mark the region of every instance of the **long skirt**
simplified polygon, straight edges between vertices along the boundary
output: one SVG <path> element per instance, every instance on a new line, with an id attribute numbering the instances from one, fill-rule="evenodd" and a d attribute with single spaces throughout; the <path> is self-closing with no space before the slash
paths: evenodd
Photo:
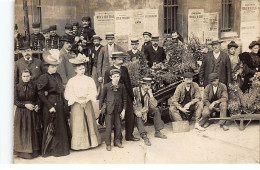
<path id="1" fill-rule="evenodd" d="M 97 127 L 96 120 L 93 108 L 92 101 L 88 101 L 83 107 L 78 103 L 74 103 L 71 108 L 71 133 L 72 131 L 71 147 L 72 149 L 77 150 L 92 148 L 97 146 L 102 143 L 101 142 L 101 138 Z"/>
<path id="2" fill-rule="evenodd" d="M 36 129 L 36 113 L 25 108 L 23 108 L 17 107 L 15 114 L 14 125 L 14 153 L 19 157 L 29 159 L 34 158 L 38 156 L 40 152 L 40 149 L 38 135 Z"/>

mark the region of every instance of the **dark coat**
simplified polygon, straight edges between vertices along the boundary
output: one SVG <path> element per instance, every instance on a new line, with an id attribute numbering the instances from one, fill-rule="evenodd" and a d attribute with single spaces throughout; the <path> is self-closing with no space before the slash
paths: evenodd
<path id="1" fill-rule="evenodd" d="M 127 61 L 133 61 L 133 59 L 139 59 L 139 58 L 142 54 L 141 55 L 142 52 L 138 50 L 137 51 L 135 54 L 131 51 L 133 50 L 131 50 L 127 51 L 127 52 L 130 58 L 127 59 Z"/>
<path id="2" fill-rule="evenodd" d="M 152 46 L 152 45 L 151 41 L 147 41 L 149 42 L 143 44 L 141 50 L 143 53 L 144 51 L 146 46 Z"/>
<path id="3" fill-rule="evenodd" d="M 214 95 L 213 86 L 214 85 L 210 84 L 208 85 L 207 85 L 204 91 L 204 93 L 203 102 L 205 106 L 209 106 L 211 104 L 210 102 L 212 99 Z M 228 98 L 227 88 L 225 84 L 221 83 L 219 83 L 217 91 L 217 97 L 220 102 L 227 102 Z"/>
<path id="4" fill-rule="evenodd" d="M 90 55 L 91 67 L 91 71 L 94 65 L 97 69 L 98 60 L 98 56 L 100 52 L 102 47 L 104 46 L 102 45 L 101 44 L 99 48 L 96 52 L 95 47 L 94 45 L 93 45 L 90 50 L 90 54 L 89 57 Z"/>
<path id="5" fill-rule="evenodd" d="M 43 74 L 43 70 L 44 70 L 42 61 L 39 59 L 32 57 L 32 60 L 29 62 L 25 61 L 24 57 L 21 58 L 15 62 L 15 69 L 14 73 L 15 81 L 16 84 L 19 84 L 19 82 L 22 82 L 21 77 L 21 72 L 25 69 L 26 69 L 30 70 L 31 74 L 31 80 L 33 81 L 37 80 L 38 77 L 42 74 Z"/>
<path id="6" fill-rule="evenodd" d="M 107 45 L 103 47 L 102 47 L 100 52 L 99 53 L 98 59 L 97 70 L 98 77 L 104 77 L 105 75 L 106 70 L 109 69 L 110 66 L 109 62 L 109 58 L 108 45 Z M 114 52 L 124 51 L 123 48 L 115 44 L 114 45 Z"/>
<path id="7" fill-rule="evenodd" d="M 127 93 L 133 102 L 134 100 L 133 88 L 132 86 L 130 78 L 127 67 L 121 66 L 120 71 L 121 69 L 121 76 L 119 82 L 120 83 L 124 84 L 124 85 L 126 89 Z M 115 69 L 117 68 L 115 66 L 111 66 L 105 73 L 104 80 L 104 84 L 106 84 L 110 82 L 111 82 L 110 75 L 110 70 Z"/>
<path id="8" fill-rule="evenodd" d="M 205 88 L 210 82 L 209 79 L 209 74 L 214 72 L 214 58 L 213 51 L 206 53 L 203 59 L 199 74 L 199 78 L 200 82 L 203 82 Z M 231 77 L 232 79 L 231 72 L 231 65 L 229 57 L 227 54 L 221 51 L 220 54 L 220 66 L 218 76 L 219 74 L 219 81 L 227 85 L 230 83 L 231 83 Z"/>
<path id="9" fill-rule="evenodd" d="M 152 66 L 154 62 L 158 63 L 162 62 L 166 59 L 166 55 L 164 50 L 163 47 L 158 46 L 158 47 L 157 51 L 155 51 L 152 45 L 147 45 L 144 50 L 144 53 L 148 61 L 148 66 L 151 67 L 152 67 Z"/>
<path id="10" fill-rule="evenodd" d="M 111 89 L 112 83 L 113 82 L 108 82 L 110 83 L 105 84 L 102 91 L 99 105 L 100 109 L 101 109 L 104 103 L 106 104 L 106 114 L 112 114 L 115 109 L 115 104 L 118 108 L 116 109 L 118 113 L 121 113 L 123 109 L 126 109 L 127 101 L 126 90 L 124 85 L 120 83 L 118 84 L 119 86 L 118 90 L 116 92 Z"/>
<path id="11" fill-rule="evenodd" d="M 51 49 L 59 49 L 63 47 L 61 46 L 62 44 L 61 45 L 60 40 L 61 39 L 59 35 L 55 34 L 54 36 L 50 35 L 49 45 Z"/>
<path id="12" fill-rule="evenodd" d="M 32 48 L 32 50 L 43 50 L 45 47 L 45 39 L 43 35 L 44 34 L 38 33 L 40 34 L 34 34 L 34 33 L 30 35 L 30 44 Z M 39 45 L 39 49 L 38 49 L 38 45 Z"/>

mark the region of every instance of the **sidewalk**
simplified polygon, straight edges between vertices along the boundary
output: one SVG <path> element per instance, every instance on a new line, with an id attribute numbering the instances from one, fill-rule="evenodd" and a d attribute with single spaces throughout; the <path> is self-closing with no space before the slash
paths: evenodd
<path id="1" fill-rule="evenodd" d="M 19 164 L 58 163 L 68 164 L 72 163 L 85 164 L 93 163 L 98 164 L 109 163 L 120 164 L 129 163 L 141 164 L 164 163 L 245 163 L 259 163 L 259 152 L 260 136 L 259 121 L 254 121 L 244 131 L 240 131 L 234 124 L 230 124 L 230 131 L 224 131 L 220 129 L 218 124 L 214 124 L 208 127 L 206 131 L 202 132 L 193 129 L 194 127 L 194 123 L 190 126 L 192 130 L 190 132 L 180 133 L 173 133 L 171 123 L 165 124 L 165 129 L 162 131 L 167 135 L 167 139 L 154 138 L 154 130 L 153 126 L 146 126 L 152 146 L 148 146 L 144 145 L 143 141 L 133 142 L 123 140 L 124 149 L 120 149 L 112 146 L 112 151 L 107 152 L 103 141 L 104 131 L 102 128 L 100 131 L 102 138 L 102 145 L 93 149 L 81 151 L 71 151 L 70 155 L 62 157 L 50 157 L 44 158 L 40 157 L 30 160 L 23 159 L 15 157 L 14 162 Z M 136 127 L 134 136 L 139 137 Z"/>

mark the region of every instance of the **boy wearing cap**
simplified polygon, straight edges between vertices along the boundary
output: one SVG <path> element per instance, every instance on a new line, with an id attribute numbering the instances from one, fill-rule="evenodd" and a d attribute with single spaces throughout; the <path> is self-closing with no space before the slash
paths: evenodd
<path id="1" fill-rule="evenodd" d="M 152 45 L 149 45 L 144 48 L 144 53 L 147 58 L 148 62 L 148 66 L 151 67 L 152 67 L 153 63 L 158 63 L 162 62 L 166 59 L 166 55 L 164 49 L 158 45 L 159 41 L 159 36 L 154 35 L 153 37 L 152 35 L 152 41 L 151 39 Z"/>
<path id="2" fill-rule="evenodd" d="M 115 41 L 114 33 L 110 32 L 108 33 L 106 33 L 106 35 L 107 45 L 101 48 L 101 50 L 98 56 L 98 62 L 97 66 L 98 80 L 101 84 L 102 83 L 105 75 L 106 70 L 110 68 L 113 64 L 112 59 L 112 53 L 115 52 L 123 51 L 122 47 L 121 47 L 113 42 Z"/>
<path id="3" fill-rule="evenodd" d="M 23 70 L 28 69 L 31 73 L 31 79 L 34 83 L 36 81 L 41 74 L 43 74 L 43 64 L 41 60 L 34 57 L 32 57 L 32 53 L 31 48 L 29 42 L 24 42 L 21 49 L 23 57 L 21 58 L 15 62 L 15 69 L 14 73 L 15 79 L 15 84 L 20 84 L 18 83 L 22 81 L 21 79 L 21 75 Z"/>
<path id="4" fill-rule="evenodd" d="M 32 47 L 32 51 L 33 50 L 37 51 L 35 50 L 41 51 L 45 48 L 44 46 L 44 42 L 45 38 L 44 38 L 43 34 L 40 33 L 40 23 L 33 23 L 32 26 L 33 33 L 30 36 L 30 46 Z"/>
<path id="5" fill-rule="evenodd" d="M 227 86 L 231 83 L 231 66 L 229 56 L 225 53 L 221 51 L 221 43 L 224 42 L 219 40 L 215 40 L 208 44 L 211 45 L 212 45 L 213 51 L 209 52 L 204 56 L 201 67 L 199 73 L 199 77 L 200 85 L 206 87 L 209 83 L 210 85 L 209 78 L 209 74 L 213 73 L 217 73 L 219 76 L 219 81 Z"/>
<path id="6" fill-rule="evenodd" d="M 130 55 L 128 56 L 130 56 L 129 61 L 133 61 L 139 59 L 140 54 L 141 56 L 141 51 L 138 50 L 139 42 L 139 40 L 137 39 L 132 39 L 131 42 L 132 49 L 126 52 Z"/>
<path id="7" fill-rule="evenodd" d="M 120 76 L 121 71 L 118 69 L 113 69 L 109 71 L 109 76 L 112 81 L 104 85 L 103 91 L 102 91 L 99 105 L 100 109 L 105 106 L 106 110 L 105 122 L 106 126 L 105 139 L 106 147 L 107 151 L 111 151 L 111 134 L 113 126 L 114 126 L 114 146 L 116 146 L 120 148 L 124 148 L 123 147 L 120 141 L 121 141 L 121 118 L 123 119 L 124 118 L 127 101 L 126 90 L 124 84 L 123 84 L 119 82 Z"/>
<path id="8" fill-rule="evenodd" d="M 175 121 L 182 121 L 184 117 L 188 119 L 189 120 L 191 119 L 194 113 L 195 113 L 196 122 L 195 123 L 195 129 L 197 129 L 202 131 L 206 130 L 204 128 L 200 126 L 199 121 L 201 117 L 201 115 L 203 107 L 203 102 L 200 100 L 202 99 L 200 93 L 199 85 L 197 83 L 193 82 L 193 73 L 187 72 L 183 74 L 184 80 L 184 82 L 178 85 L 173 96 L 168 100 L 169 106 L 170 104 L 170 109 L 169 109 L 172 116 Z"/>
<path id="9" fill-rule="evenodd" d="M 202 114 L 202 118 L 201 123 L 202 127 L 204 125 L 205 128 L 209 126 L 208 118 L 216 112 L 220 112 L 220 118 L 224 118 L 227 117 L 227 103 L 228 97 L 227 88 L 225 84 L 219 82 L 219 77 L 217 73 L 210 73 L 209 76 L 210 84 L 207 85 L 204 91 L 204 95 L 203 100 L 204 106 Z M 219 123 L 221 129 L 222 127 L 224 131 L 225 131 L 229 130 L 228 126 L 225 125 L 225 120 L 220 120 Z"/>
<path id="10" fill-rule="evenodd" d="M 146 145 L 151 146 L 151 142 L 147 136 L 147 132 L 144 127 L 144 123 L 147 121 L 147 117 L 153 117 L 154 123 L 155 133 L 155 137 L 165 139 L 168 137 L 160 132 L 164 127 L 164 123 L 161 118 L 161 114 L 158 108 L 157 107 L 157 101 L 153 96 L 152 90 L 151 89 L 152 79 L 150 78 L 144 78 L 141 82 L 141 86 L 140 87 L 136 87 L 133 89 L 134 97 L 134 112 L 137 118 L 137 127 L 141 137 Z"/>
<path id="11" fill-rule="evenodd" d="M 142 46 L 141 50 L 143 53 L 146 46 L 151 46 L 152 45 L 151 40 L 152 34 L 149 32 L 144 32 L 143 35 L 144 40 L 144 44 Z"/>
<path id="12" fill-rule="evenodd" d="M 59 49 L 60 47 L 60 43 L 59 45 L 60 41 L 60 36 L 56 33 L 57 27 L 57 25 L 51 25 L 49 29 L 50 31 L 50 37 L 51 45 L 51 49 Z"/>
<path id="13" fill-rule="evenodd" d="M 112 58 L 114 65 L 109 68 L 105 73 L 104 80 L 104 84 L 111 82 L 111 77 L 109 76 L 110 70 L 116 69 L 120 69 L 121 73 L 120 79 L 119 82 L 125 85 L 127 96 L 127 101 L 125 123 L 125 128 L 126 132 L 125 135 L 125 139 L 128 141 L 139 141 L 140 139 L 133 136 L 134 127 L 135 123 L 135 117 L 133 107 L 134 96 L 133 93 L 133 89 L 129 75 L 128 70 L 125 66 L 122 66 L 124 62 L 124 60 L 126 56 L 123 52 L 113 52 L 112 54 Z"/>
<path id="14" fill-rule="evenodd" d="M 94 79 L 97 89 L 99 86 L 97 71 L 98 57 L 98 56 L 102 47 L 103 47 L 100 43 L 102 40 L 103 39 L 98 36 L 99 35 L 95 35 L 92 37 L 93 45 L 90 50 L 90 55 L 89 55 L 91 59 L 91 72 L 92 78 Z"/>

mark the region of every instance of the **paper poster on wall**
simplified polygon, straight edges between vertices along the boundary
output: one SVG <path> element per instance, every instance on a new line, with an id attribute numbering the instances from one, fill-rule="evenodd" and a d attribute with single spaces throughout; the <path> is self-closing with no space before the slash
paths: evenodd
<path id="1" fill-rule="evenodd" d="M 120 46 L 126 51 L 129 49 L 129 42 L 128 37 L 130 36 L 126 35 L 118 35 L 120 36 L 116 36 L 115 39 L 115 43 Z"/>
<path id="2" fill-rule="evenodd" d="M 130 24 L 131 26 L 131 17 L 132 11 L 115 11 L 115 32 L 116 36 L 127 35 L 131 34 L 132 30 Z"/>
<path id="3" fill-rule="evenodd" d="M 144 15 L 145 23 L 144 30 L 152 33 L 153 34 L 159 34 L 158 31 L 158 9 L 145 9 L 145 17 Z"/>
<path id="4" fill-rule="evenodd" d="M 203 28 L 204 32 L 204 37 L 203 42 L 205 42 L 205 43 L 213 40 L 214 39 L 218 39 L 218 12 L 213 12 L 215 13 L 204 13 L 204 19 L 203 23 L 204 29 Z"/>
<path id="5" fill-rule="evenodd" d="M 133 10 L 132 13 L 132 34 L 135 35 L 142 35 L 144 31 L 144 21 L 145 23 L 144 16 L 144 11 L 143 9 L 139 9 L 137 10 Z"/>
<path id="6" fill-rule="evenodd" d="M 105 39 L 105 36 L 106 32 L 115 32 L 115 16 L 114 11 L 104 11 L 102 12 L 95 12 L 94 21 L 94 27 L 96 34 L 100 36 L 103 40 Z M 102 41 L 102 45 L 104 42 L 104 41 Z"/>
<path id="7" fill-rule="evenodd" d="M 241 5 L 241 20 L 240 33 L 240 37 L 242 41 L 242 51 L 250 51 L 248 48 L 249 44 L 254 40 L 257 40 L 259 35 L 260 35 L 260 1 L 258 0 L 242 0 Z"/>
<path id="8" fill-rule="evenodd" d="M 189 39 L 193 36 L 191 35 L 196 35 L 199 39 L 202 43 L 204 39 L 203 25 L 204 19 L 204 9 L 189 9 L 188 16 L 188 39 Z"/>

